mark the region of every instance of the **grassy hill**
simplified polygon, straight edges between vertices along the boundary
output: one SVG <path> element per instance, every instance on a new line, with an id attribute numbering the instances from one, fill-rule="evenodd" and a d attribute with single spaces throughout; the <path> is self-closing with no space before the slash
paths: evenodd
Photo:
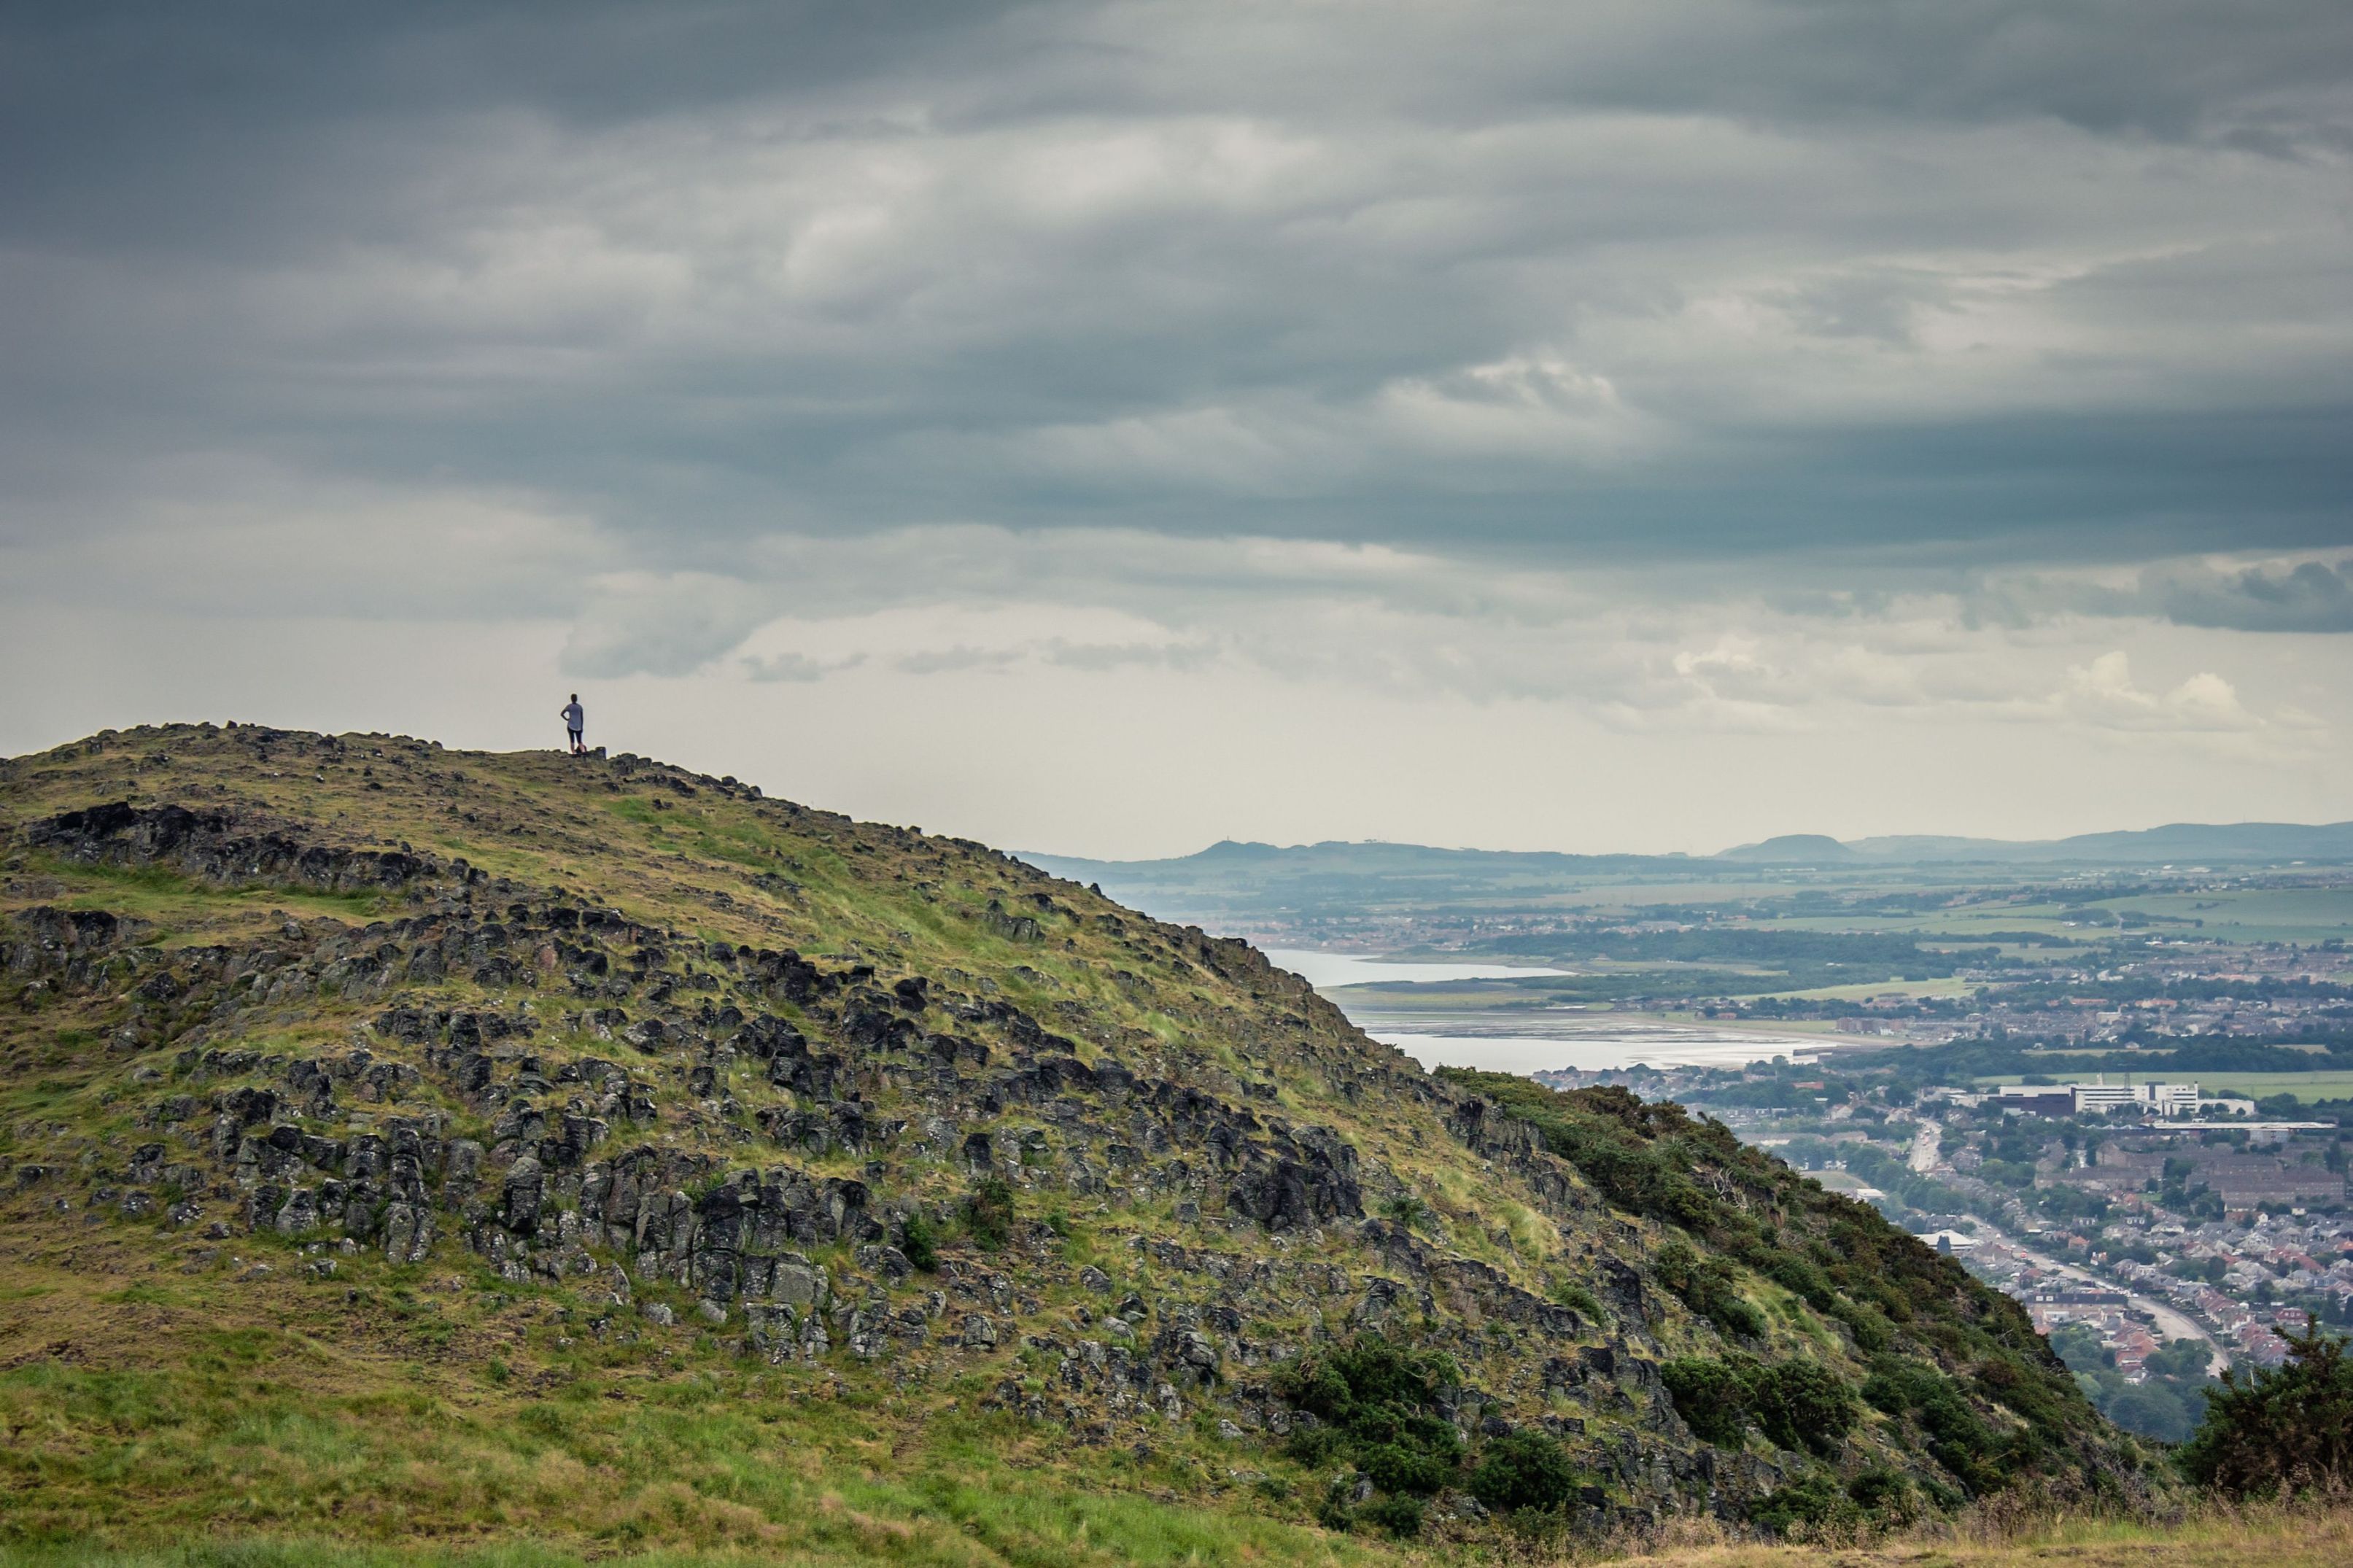
<path id="1" fill-rule="evenodd" d="M 2161 1485 L 2152 1457 L 2098 1420 L 2018 1308 L 1879 1219 L 1672 1107 L 1420 1070 L 1245 945 L 1155 922 L 978 845 L 852 820 L 640 759 L 460 753 L 405 738 L 199 726 L 141 729 L 0 763 L 0 1540 L 148 1548 L 196 1537 L 588 1555 L 655 1549 L 919 1563 L 1350 1562 L 1555 1538 L 1851 1529 L 1931 1518 L 1996 1495 L 2132 1503 Z"/>

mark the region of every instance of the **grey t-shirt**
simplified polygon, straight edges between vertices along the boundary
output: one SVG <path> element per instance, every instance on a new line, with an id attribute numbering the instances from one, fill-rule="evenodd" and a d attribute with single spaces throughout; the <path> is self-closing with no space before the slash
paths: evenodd
<path id="1" fill-rule="evenodd" d="M 565 706 L 561 711 L 568 729 L 577 731 L 585 728 L 585 710 L 575 701 Z"/>

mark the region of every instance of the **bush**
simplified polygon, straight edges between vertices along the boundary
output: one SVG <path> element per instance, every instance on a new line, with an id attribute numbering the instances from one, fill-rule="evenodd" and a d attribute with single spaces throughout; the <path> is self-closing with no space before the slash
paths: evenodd
<path id="1" fill-rule="evenodd" d="M 1424 1513 L 1422 1502 L 1414 1497 L 1390 1496 L 1369 1500 L 1359 1511 L 1359 1517 L 1396 1539 L 1409 1539 L 1419 1534 L 1422 1527 Z"/>
<path id="2" fill-rule="evenodd" d="M 1760 1429 L 1782 1448 L 1807 1447 L 1826 1455 L 1834 1452 L 1859 1420 L 1860 1411 L 1851 1388 L 1834 1373 L 1814 1363 L 1792 1360 L 1760 1367 L 1745 1379 L 1754 1416 Z"/>
<path id="3" fill-rule="evenodd" d="M 1873 1467 L 1859 1473 L 1847 1482 L 1849 1495 L 1858 1506 L 1872 1513 L 1904 1513 L 1912 1490 L 1909 1479 L 1898 1471 L 1883 1467 Z"/>
<path id="4" fill-rule="evenodd" d="M 1749 1521 L 1777 1534 L 1786 1534 L 1799 1527 L 1833 1526 L 1856 1522 L 1861 1511 L 1832 1475 L 1815 1470 L 1791 1480 L 1749 1508 Z"/>
<path id="5" fill-rule="evenodd" d="M 1888 1356 L 1876 1363 L 1862 1389 L 1862 1399 L 1894 1417 L 1915 1415 L 1929 1438 L 1929 1455 L 1965 1483 L 1970 1491 L 1981 1494 L 2000 1489 L 2008 1477 L 1996 1460 L 1998 1446 L 1993 1435 L 1967 1402 L 1957 1384 L 1932 1368 Z"/>
<path id="6" fill-rule="evenodd" d="M 1762 1313 L 1737 1292 L 1736 1273 L 1721 1258 L 1702 1258 L 1685 1242 L 1672 1239 L 1661 1248 L 1655 1265 L 1660 1281 L 1688 1306 L 1725 1332 L 1746 1338 L 1761 1338 L 1767 1327 Z"/>
<path id="7" fill-rule="evenodd" d="M 1551 1290 L 1552 1298 L 1559 1303 L 1577 1310 L 1599 1324 L 1606 1324 L 1609 1320 L 1599 1298 L 1590 1288 L 1578 1280 L 1555 1282 Z"/>
<path id="8" fill-rule="evenodd" d="M 912 1266 L 918 1270 L 928 1273 L 936 1271 L 938 1260 L 936 1239 L 930 1222 L 920 1211 L 909 1213 L 902 1224 L 901 1249 Z"/>
<path id="9" fill-rule="evenodd" d="M 1015 1215 L 1014 1194 L 1010 1186 L 1003 1178 L 992 1175 L 979 1181 L 965 1200 L 964 1216 L 965 1231 L 984 1251 L 999 1251 L 1010 1241 Z"/>
<path id="10" fill-rule="evenodd" d="M 1279 1369 L 1271 1382 L 1278 1398 L 1317 1417 L 1323 1426 L 1293 1435 L 1289 1450 L 1303 1463 L 1317 1467 L 1344 1458 L 1353 1460 L 1382 1491 L 1395 1495 L 1426 1496 L 1437 1492 L 1459 1473 L 1462 1458 L 1461 1440 L 1454 1426 L 1436 1412 L 1438 1386 L 1459 1379 L 1453 1364 L 1440 1354 L 1412 1352 L 1377 1336 L 1366 1336 L 1339 1349 L 1308 1354 Z"/>
<path id="11" fill-rule="evenodd" d="M 1679 1412 L 1696 1436 L 1722 1447 L 1738 1447 L 1751 1420 L 1780 1447 L 1831 1454 L 1860 1419 L 1860 1407 L 1851 1388 L 1833 1373 L 1813 1362 L 1792 1360 L 1766 1365 L 1742 1356 L 1721 1359 L 1693 1357 L 1672 1359 L 1661 1367 L 1661 1376 Z M 1879 1392 L 1903 1408 L 1901 1398 L 1883 1386 Z"/>
<path id="12" fill-rule="evenodd" d="M 1372 1442 L 1357 1447 L 1356 1462 L 1379 1490 L 1388 1493 L 1430 1496 L 1440 1490 L 1459 1469 L 1460 1451 L 1400 1442 Z"/>
<path id="13" fill-rule="evenodd" d="M 1720 1447 L 1738 1447 L 1744 1439 L 1747 1420 L 1748 1392 L 1738 1372 L 1730 1363 L 1712 1358 L 1686 1357 L 1667 1361 L 1661 1368 L 1662 1378 L 1681 1415 L 1696 1436 Z"/>
<path id="14" fill-rule="evenodd" d="M 1510 1434 L 1491 1444 L 1472 1474 L 1468 1489 L 1486 1507 L 1504 1511 L 1558 1510 L 1576 1495 L 1578 1483 L 1577 1470 L 1560 1443 L 1547 1434 L 1525 1430 Z"/>
<path id="15" fill-rule="evenodd" d="M 1838 1300 L 1830 1310 L 1830 1314 L 1847 1326 L 1858 1349 L 1869 1354 L 1889 1350 L 1894 1342 L 1893 1329 L 1885 1317 L 1873 1308 L 1844 1300 Z"/>
<path id="16" fill-rule="evenodd" d="M 1428 1228 L 1437 1217 L 1429 1205 L 1418 1195 L 1409 1193 L 1388 1198 L 1380 1205 L 1380 1212 L 1391 1221 L 1408 1229 Z"/>
<path id="17" fill-rule="evenodd" d="M 2353 1482 L 2353 1362 L 2347 1359 L 2348 1340 L 2322 1336 L 2317 1330 L 2290 1340 L 2290 1360 L 2279 1369 L 2244 1373 L 2233 1367 L 2208 1389 L 2206 1418 L 2179 1457 L 2184 1469 L 2199 1483 L 2234 1497 L 2264 1496 L 2309 1489 L 2336 1489 Z"/>
<path id="18" fill-rule="evenodd" d="M 1335 1461 L 1348 1447 L 1346 1436 L 1338 1429 L 1330 1426 L 1319 1425 L 1314 1426 L 1300 1426 L 1293 1431 L 1285 1445 L 1285 1450 L 1293 1460 L 1309 1469 L 1320 1469 Z"/>

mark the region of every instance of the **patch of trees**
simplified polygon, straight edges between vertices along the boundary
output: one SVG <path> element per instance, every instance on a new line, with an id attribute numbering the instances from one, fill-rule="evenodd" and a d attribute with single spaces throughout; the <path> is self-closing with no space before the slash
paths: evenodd
<path id="1" fill-rule="evenodd" d="M 2144 1366 L 2145 1381 L 2132 1384 L 2117 1370 L 2114 1352 L 2101 1347 L 2096 1332 L 2081 1324 L 2061 1326 L 2051 1336 L 2052 1347 L 2072 1372 L 2096 1409 L 2124 1430 L 2172 1444 L 2187 1439 L 2198 1425 L 2205 1410 L 2205 1371 L 2212 1352 L 2201 1341 L 2182 1340 L 2151 1353 Z"/>

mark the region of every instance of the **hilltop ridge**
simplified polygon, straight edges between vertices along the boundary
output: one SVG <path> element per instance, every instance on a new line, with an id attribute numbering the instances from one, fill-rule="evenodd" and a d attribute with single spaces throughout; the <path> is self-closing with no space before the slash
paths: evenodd
<path id="1" fill-rule="evenodd" d="M 2155 1485 L 2146 1453 L 2098 1420 L 2017 1307 L 1881 1220 L 1673 1107 L 1477 1075 L 1429 1076 L 1246 944 L 1159 922 L 983 846 L 830 814 L 641 758 L 464 753 L 407 738 L 195 725 L 110 733 L 0 764 L 0 1237 L 19 1289 L 0 1303 L 0 1389 L 15 1429 L 39 1433 L 8 1531 L 125 1535 L 221 1521 L 285 1531 L 342 1519 L 385 1538 L 519 1529 L 607 1547 L 644 1540 L 865 1542 L 987 1513 L 956 1484 L 1055 1500 L 1107 1489 L 1259 1531 L 1263 1550 L 1336 1552 L 1348 1530 L 1480 1535 L 1524 1503 L 1569 1531 L 1638 1532 L 1681 1515 L 1766 1531 L 1836 1519 L 1915 1517 L 2013 1487 L 2128 1499 Z M 311 1442 L 254 1413 L 290 1396 L 353 1462 L 339 1494 L 297 1484 Z M 264 1434 L 221 1471 L 190 1457 L 229 1429 Z M 154 1408 L 133 1442 L 103 1409 L 130 1390 Z M 438 1442 L 506 1488 L 443 1473 Z M 849 1488 L 862 1523 L 811 1521 Z M 1505 1470 L 1553 1479 L 1517 1502 Z"/>

